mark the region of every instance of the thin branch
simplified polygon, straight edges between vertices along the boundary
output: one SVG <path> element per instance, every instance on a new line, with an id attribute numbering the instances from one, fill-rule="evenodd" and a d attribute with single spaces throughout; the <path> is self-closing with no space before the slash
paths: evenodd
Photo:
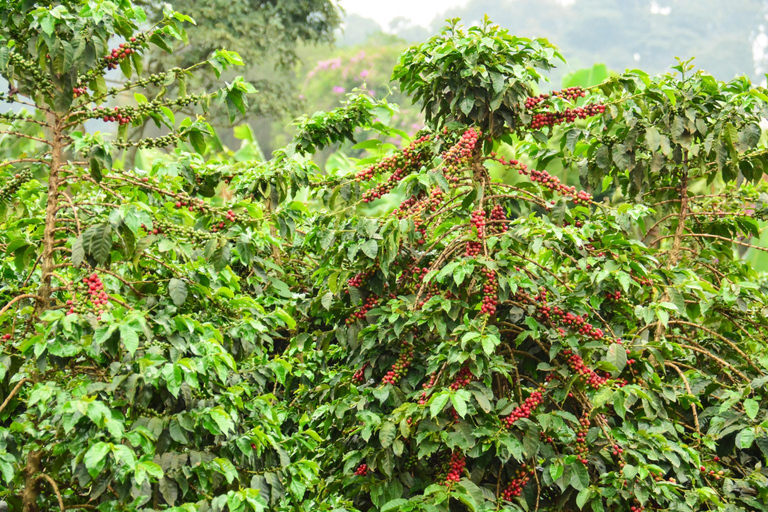
<path id="1" fill-rule="evenodd" d="M 736 244 L 755 249 L 766 252 L 768 252 L 768 248 L 758 246 L 744 242 L 717 235 L 702 233 L 693 233 L 689 234 L 681 234 L 680 237 L 707 238 L 711 238 L 720 240 L 731 243 Z M 658 242 L 662 240 L 674 237 L 676 235 L 666 235 L 656 239 L 648 245 L 653 245 Z"/>
<path id="2" fill-rule="evenodd" d="M 4 167 L 12 165 L 19 163 L 38 163 L 43 164 L 48 166 L 49 162 L 45 160 L 37 158 L 18 158 L 20 159 L 7 160 L 0 162 L 0 167 Z"/>
<path id="3" fill-rule="evenodd" d="M 22 386 L 24 384 L 27 382 L 33 382 L 32 379 L 24 378 L 19 381 L 9 394 L 4 401 L 0 406 L 0 412 L 2 412 Z"/>
<path id="4" fill-rule="evenodd" d="M 665 361 L 665 365 L 669 366 L 676 370 L 682 380 L 689 395 L 694 396 L 687 379 L 681 369 L 673 363 L 669 361 Z M 700 443 L 701 433 L 696 404 L 691 401 L 692 413 L 697 433 L 699 437 L 696 442 L 697 446 Z"/>
<path id="5" fill-rule="evenodd" d="M 44 479 L 50 484 L 53 489 L 58 501 L 61 512 L 65 510 L 61 494 L 55 481 L 48 475 L 42 472 L 38 477 L 40 479 Z"/>
<path id="6" fill-rule="evenodd" d="M 47 140 L 29 135 L 23 133 L 10 130 L 0 130 L 0 135 L 6 134 L 7 135 L 12 135 L 18 137 L 25 138 L 46 144 L 51 146 L 51 143 Z"/>
<path id="7" fill-rule="evenodd" d="M 746 360 L 745 361 L 761 375 L 764 375 L 760 368 L 755 365 L 746 353 L 743 352 L 737 345 L 727 338 L 713 330 L 706 327 L 700 324 L 679 320 L 671 320 L 667 323 L 671 325 L 684 325 L 696 328 L 704 331 L 716 337 L 728 345 Z"/>
<path id="8" fill-rule="evenodd" d="M 15 297 L 0 310 L 0 316 L 2 316 L 10 307 L 14 303 L 27 298 L 33 298 L 39 302 L 43 300 L 42 297 L 35 294 L 23 294 Z"/>

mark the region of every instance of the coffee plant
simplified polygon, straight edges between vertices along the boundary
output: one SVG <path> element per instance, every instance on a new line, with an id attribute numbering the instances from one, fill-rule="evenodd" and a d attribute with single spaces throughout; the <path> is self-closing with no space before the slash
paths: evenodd
<path id="1" fill-rule="evenodd" d="M 436 511 L 539 510 L 543 511 L 766 510 L 768 489 L 765 385 L 768 381 L 766 280 L 741 259 L 742 250 L 765 251 L 752 242 L 764 217 L 766 151 L 759 124 L 766 113 L 766 92 L 741 77 L 725 84 L 681 61 L 675 73 L 653 78 L 635 70 L 611 78 L 598 86 L 535 94 L 531 87 L 559 55 L 546 41 L 517 38 L 488 22 L 465 31 L 454 19 L 443 34 L 404 53 L 393 76 L 422 103 L 428 127 L 400 150 L 361 160 L 357 170 L 336 175 L 313 195 L 323 205 L 303 242 L 317 257 L 311 315 L 315 328 L 293 339 L 294 353 L 312 372 L 295 378 L 296 398 L 326 445 L 314 455 L 326 483 L 321 498 L 342 493 L 360 510 Z"/>
<path id="2" fill-rule="evenodd" d="M 7 0 L 1 3 L 0 72 L 11 87 L 0 99 L 21 107 L 2 115 L 0 213 L 0 305 L 0 503 L 14 510 L 357 511 L 761 511 L 768 507 L 766 388 L 768 375 L 766 280 L 742 256 L 765 249 L 755 242 L 767 213 L 766 146 L 760 125 L 768 110 L 767 92 L 742 77 L 723 83 L 681 61 L 672 73 L 654 78 L 634 69 L 595 85 L 542 93 L 535 89 L 561 55 L 548 41 L 517 38 L 488 21 L 466 30 L 453 19 L 442 34 L 403 53 L 393 78 L 422 105 L 427 126 L 410 139 L 389 125 L 398 108 L 358 91 L 336 110 L 299 119 L 296 139 L 264 163 L 223 148 L 202 114 L 221 105 L 232 119 L 245 110 L 252 87 L 239 78 L 212 92 L 185 90 L 189 74 L 211 69 L 215 75 L 242 63 L 238 55 L 221 49 L 199 64 L 146 75 L 142 59 L 150 45 L 168 53 L 187 43 L 185 27 L 194 21 L 168 8 L 154 26 L 131 2 L 71 1 L 45 4 Z M 320 169 L 308 155 L 362 134 L 380 135 L 353 146 L 369 154 Z M 159 130 L 154 138 L 132 138 L 128 130 L 151 120 Z M 92 130 L 95 122 L 114 123 L 116 136 Z M 105 73 L 119 69 L 125 80 L 109 88 Z"/>
<path id="3" fill-rule="evenodd" d="M 148 24 L 144 11 L 127 0 L 42 2 L 0 1 L 0 73 L 11 85 L 0 101 L 21 107 L 1 114 L 0 269 L 0 504 L 14 511 L 87 510 L 263 510 L 270 504 L 288 500 L 282 489 L 314 481 L 316 472 L 311 462 L 290 458 L 291 445 L 302 441 L 281 435 L 282 409 L 272 394 L 285 378 L 289 363 L 272 355 L 286 343 L 294 324 L 288 274 L 274 262 L 281 249 L 273 230 L 296 212 L 252 201 L 255 178 L 242 187 L 238 177 L 257 163 L 238 162 L 231 153 L 205 150 L 217 142 L 203 116 L 185 116 L 220 104 L 232 117 L 245 109 L 252 88 L 239 78 L 214 91 L 187 92 L 186 83 L 192 73 L 219 73 L 241 63 L 237 54 L 220 50 L 201 63 L 151 74 L 143 73 L 144 55 L 151 48 L 169 53 L 185 43 L 190 18 L 167 8 L 158 23 Z M 158 136 L 133 140 L 129 131 L 151 120 Z M 152 156 L 144 169 L 129 165 L 137 150 Z M 111 135 L 88 129 L 92 120 L 115 125 Z M 119 69 L 124 79 L 118 83 L 108 71 Z M 275 487 L 259 493 L 266 481 Z"/>

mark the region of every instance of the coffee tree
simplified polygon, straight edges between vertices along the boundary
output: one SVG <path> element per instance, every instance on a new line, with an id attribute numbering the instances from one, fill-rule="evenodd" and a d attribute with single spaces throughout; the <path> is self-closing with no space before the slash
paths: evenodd
<path id="1" fill-rule="evenodd" d="M 280 426 L 285 417 L 275 397 L 289 368 L 287 362 L 272 356 L 286 341 L 292 328 L 290 278 L 275 262 L 282 250 L 276 231 L 278 225 L 290 230 L 294 210 L 256 200 L 252 188 L 263 182 L 267 197 L 284 198 L 265 164 L 243 162 L 227 151 L 205 151 L 217 142 L 203 116 L 183 117 L 178 110 L 225 108 L 232 117 L 245 110 L 251 87 L 239 78 L 215 91 L 187 92 L 186 82 L 192 72 L 219 72 L 241 63 L 237 54 L 221 50 L 202 62 L 149 75 L 143 73 L 144 53 L 152 46 L 169 53 L 186 42 L 185 26 L 193 20 L 168 8 L 158 23 L 149 24 L 143 10 L 127 0 L 39 2 L 0 1 L 0 73 L 10 86 L 0 99 L 14 108 L 0 115 L 0 247 L 4 256 L 0 260 L 0 501 L 14 511 L 63 510 L 258 510 L 287 499 L 281 489 L 302 486 L 316 478 L 313 465 L 290 457 L 289 450 L 299 440 L 282 436 Z M 161 132 L 156 138 L 131 139 L 128 130 L 151 120 Z M 138 149 L 151 164 L 146 168 L 132 168 L 130 158 Z M 94 120 L 116 127 L 106 133 L 92 130 Z M 247 187 L 238 184 L 241 175 L 248 178 Z"/>
<path id="2" fill-rule="evenodd" d="M 14 510 L 334 511 L 643 510 L 763 510 L 768 506 L 766 417 L 766 282 L 740 256 L 763 248 L 752 242 L 766 213 L 765 146 L 760 127 L 768 95 L 742 78 L 724 84 L 680 61 L 675 73 L 653 78 L 635 70 L 595 86 L 538 94 L 534 88 L 561 55 L 549 42 L 515 37 L 487 21 L 466 31 L 454 20 L 443 33 L 403 54 L 393 77 L 423 105 L 427 127 L 399 149 L 377 139 L 357 144 L 371 156 L 320 170 L 306 155 L 365 131 L 389 139 L 399 133 L 388 125 L 397 107 L 359 93 L 334 112 L 300 119 L 296 139 L 267 162 L 247 160 L 250 152 L 223 149 L 202 116 L 183 117 L 179 111 L 225 106 L 231 119 L 244 110 L 251 87 L 239 78 L 217 91 L 187 93 L 189 74 L 242 64 L 237 54 L 220 50 L 200 64 L 144 75 L 142 58 L 151 44 L 168 53 L 185 42 L 188 17 L 168 9 L 154 26 L 132 3 L 78 0 L 37 7 L 33 3 L 6 0 L 1 10 L 0 73 L 11 85 L 1 100 L 19 107 L 2 114 L 0 211 L 1 241 L 0 498 Z M 135 140 L 127 132 L 151 119 L 166 135 Z M 93 120 L 116 124 L 117 137 L 93 130 Z"/>
<path id="3" fill-rule="evenodd" d="M 307 370 L 291 377 L 296 412 L 325 442 L 313 455 L 323 480 L 315 500 L 346 497 L 357 510 L 410 511 L 472 510 L 623 511 L 765 510 L 768 505 L 766 411 L 766 280 L 741 259 L 739 249 L 765 250 L 750 242 L 765 211 L 765 151 L 759 123 L 766 112 L 766 93 L 741 77 L 725 84 L 681 61 L 675 73 L 653 78 L 638 71 L 627 72 L 589 90 L 576 87 L 539 95 L 532 88 L 559 53 L 546 41 L 516 38 L 487 21 L 465 31 L 454 20 L 444 33 L 404 53 L 393 75 L 404 89 L 422 101 L 429 126 L 400 150 L 387 152 L 376 140 L 360 144 L 372 152 L 352 173 L 335 172 L 312 194 L 320 210 L 303 239 L 306 250 L 314 254 L 314 295 L 307 331 L 294 338 L 289 354 Z"/>

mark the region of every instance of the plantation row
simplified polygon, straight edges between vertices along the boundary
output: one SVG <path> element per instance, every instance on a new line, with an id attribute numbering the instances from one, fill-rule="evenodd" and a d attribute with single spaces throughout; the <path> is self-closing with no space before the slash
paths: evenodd
<path id="1" fill-rule="evenodd" d="M 442 33 L 402 54 L 392 78 L 421 105 L 427 126 L 412 138 L 394 128 L 397 107 L 360 90 L 337 109 L 299 119 L 293 141 L 264 162 L 224 148 L 201 113 L 225 107 L 234 122 L 256 90 L 234 74 L 242 60 L 224 49 L 197 65 L 144 74 L 145 59 L 185 46 L 187 17 L 170 9 L 151 28 L 142 9 L 128 2 L 66 1 L 44 8 L 8 0 L 0 11 L 0 73 L 11 85 L 0 101 L 20 107 L 0 115 L 0 274 L 0 497 L 12 511 L 453 511 L 763 511 L 768 507 L 768 397 L 768 281 L 751 266 L 766 213 L 766 144 L 759 124 L 768 111 L 767 91 L 740 77 L 724 84 L 680 61 L 674 74 L 653 77 L 634 69 L 598 84 L 539 94 L 534 89 L 562 55 L 547 40 L 518 38 L 488 21 L 466 30 L 454 19 Z M 353 143 L 352 154 L 322 168 L 311 159 L 318 150 Z M 219 90 L 188 92 L 193 74 L 211 71 L 223 79 Z M 115 137 L 83 128 L 92 118 L 117 125 Z M 130 130 L 152 122 L 156 136 L 136 138 Z M 104 74 L 119 67 L 125 78 L 118 86 Z"/>

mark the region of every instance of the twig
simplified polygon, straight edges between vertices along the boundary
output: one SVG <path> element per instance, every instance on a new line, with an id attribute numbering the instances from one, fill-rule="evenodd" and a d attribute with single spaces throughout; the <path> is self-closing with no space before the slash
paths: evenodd
<path id="1" fill-rule="evenodd" d="M 681 378 L 689 395 L 694 396 L 687 379 L 681 369 L 673 363 L 669 361 L 665 361 L 665 364 L 675 369 Z M 691 402 L 692 409 L 692 413 L 698 437 L 695 444 L 700 445 L 701 433 L 697 410 L 695 402 Z"/>
<path id="2" fill-rule="evenodd" d="M 24 383 L 29 382 L 33 382 L 32 379 L 24 378 L 20 380 L 12 390 L 8 396 L 0 406 L 0 413 L 8 405 L 13 397 L 19 390 Z"/>
<path id="3" fill-rule="evenodd" d="M 33 298 L 39 302 L 43 300 L 40 296 L 33 294 L 22 294 L 14 298 L 8 303 L 0 310 L 0 316 L 2 316 L 10 307 L 14 303 L 27 298 Z"/>
<path id="4" fill-rule="evenodd" d="M 65 509 L 62 498 L 57 485 L 55 481 L 48 475 L 42 472 L 38 477 L 39 479 L 43 479 L 47 481 L 52 487 L 57 498 L 59 504 L 60 510 L 64 511 Z"/>

